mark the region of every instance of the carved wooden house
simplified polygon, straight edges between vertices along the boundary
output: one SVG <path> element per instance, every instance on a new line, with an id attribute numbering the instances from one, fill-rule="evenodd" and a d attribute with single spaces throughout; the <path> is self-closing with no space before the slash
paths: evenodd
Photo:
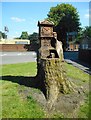
<path id="1" fill-rule="evenodd" d="M 57 35 L 56 32 L 53 32 L 53 26 L 54 26 L 53 22 L 50 22 L 46 20 L 38 22 L 39 30 L 39 35 L 40 43 L 40 47 L 39 54 L 40 58 L 60 58 L 60 54 L 58 53 L 57 48 L 58 44 L 56 43 L 58 43 L 57 39 Z M 63 48 L 61 47 L 60 46 L 62 46 L 62 43 L 58 46 L 60 47 L 58 48 Z"/>

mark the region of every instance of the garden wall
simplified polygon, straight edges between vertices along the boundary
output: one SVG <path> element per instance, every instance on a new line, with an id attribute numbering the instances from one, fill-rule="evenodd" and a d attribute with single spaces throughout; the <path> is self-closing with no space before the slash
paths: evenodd
<path id="1" fill-rule="evenodd" d="M 29 51 L 35 51 L 37 48 L 37 46 L 32 46 L 28 44 L 0 44 L 0 51 L 4 51 L 9 52 L 7 51 L 12 52 L 17 52 L 20 51 L 18 52 Z"/>
<path id="2" fill-rule="evenodd" d="M 86 49 L 79 49 L 79 55 L 78 53 L 79 60 L 90 64 L 91 66 L 91 58 L 90 60 L 91 56 L 91 48 L 90 50 Z"/>

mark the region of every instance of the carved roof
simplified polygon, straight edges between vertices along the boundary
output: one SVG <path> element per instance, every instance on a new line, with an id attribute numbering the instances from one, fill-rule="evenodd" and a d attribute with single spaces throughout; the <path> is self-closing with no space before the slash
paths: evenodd
<path id="1" fill-rule="evenodd" d="M 52 21 L 44 20 L 42 21 L 38 21 L 38 25 L 49 25 L 54 26 L 54 23 Z"/>

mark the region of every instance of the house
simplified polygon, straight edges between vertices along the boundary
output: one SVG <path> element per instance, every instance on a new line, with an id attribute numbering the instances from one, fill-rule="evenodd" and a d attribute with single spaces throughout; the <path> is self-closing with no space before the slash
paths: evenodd
<path id="1" fill-rule="evenodd" d="M 80 45 L 80 49 L 87 50 L 85 49 L 89 50 L 88 49 L 90 50 L 91 48 L 91 39 L 87 38 L 85 38 L 81 41 Z"/>
<path id="2" fill-rule="evenodd" d="M 69 43 L 68 51 L 78 51 L 79 45 L 80 44 L 74 43 Z"/>

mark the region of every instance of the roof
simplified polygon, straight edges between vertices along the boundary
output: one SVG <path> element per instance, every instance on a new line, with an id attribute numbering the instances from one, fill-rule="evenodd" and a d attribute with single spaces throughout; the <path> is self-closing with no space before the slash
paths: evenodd
<path id="1" fill-rule="evenodd" d="M 54 26 L 54 23 L 52 21 L 44 20 L 42 21 L 38 21 L 38 26 L 41 25 L 47 25 Z"/>

